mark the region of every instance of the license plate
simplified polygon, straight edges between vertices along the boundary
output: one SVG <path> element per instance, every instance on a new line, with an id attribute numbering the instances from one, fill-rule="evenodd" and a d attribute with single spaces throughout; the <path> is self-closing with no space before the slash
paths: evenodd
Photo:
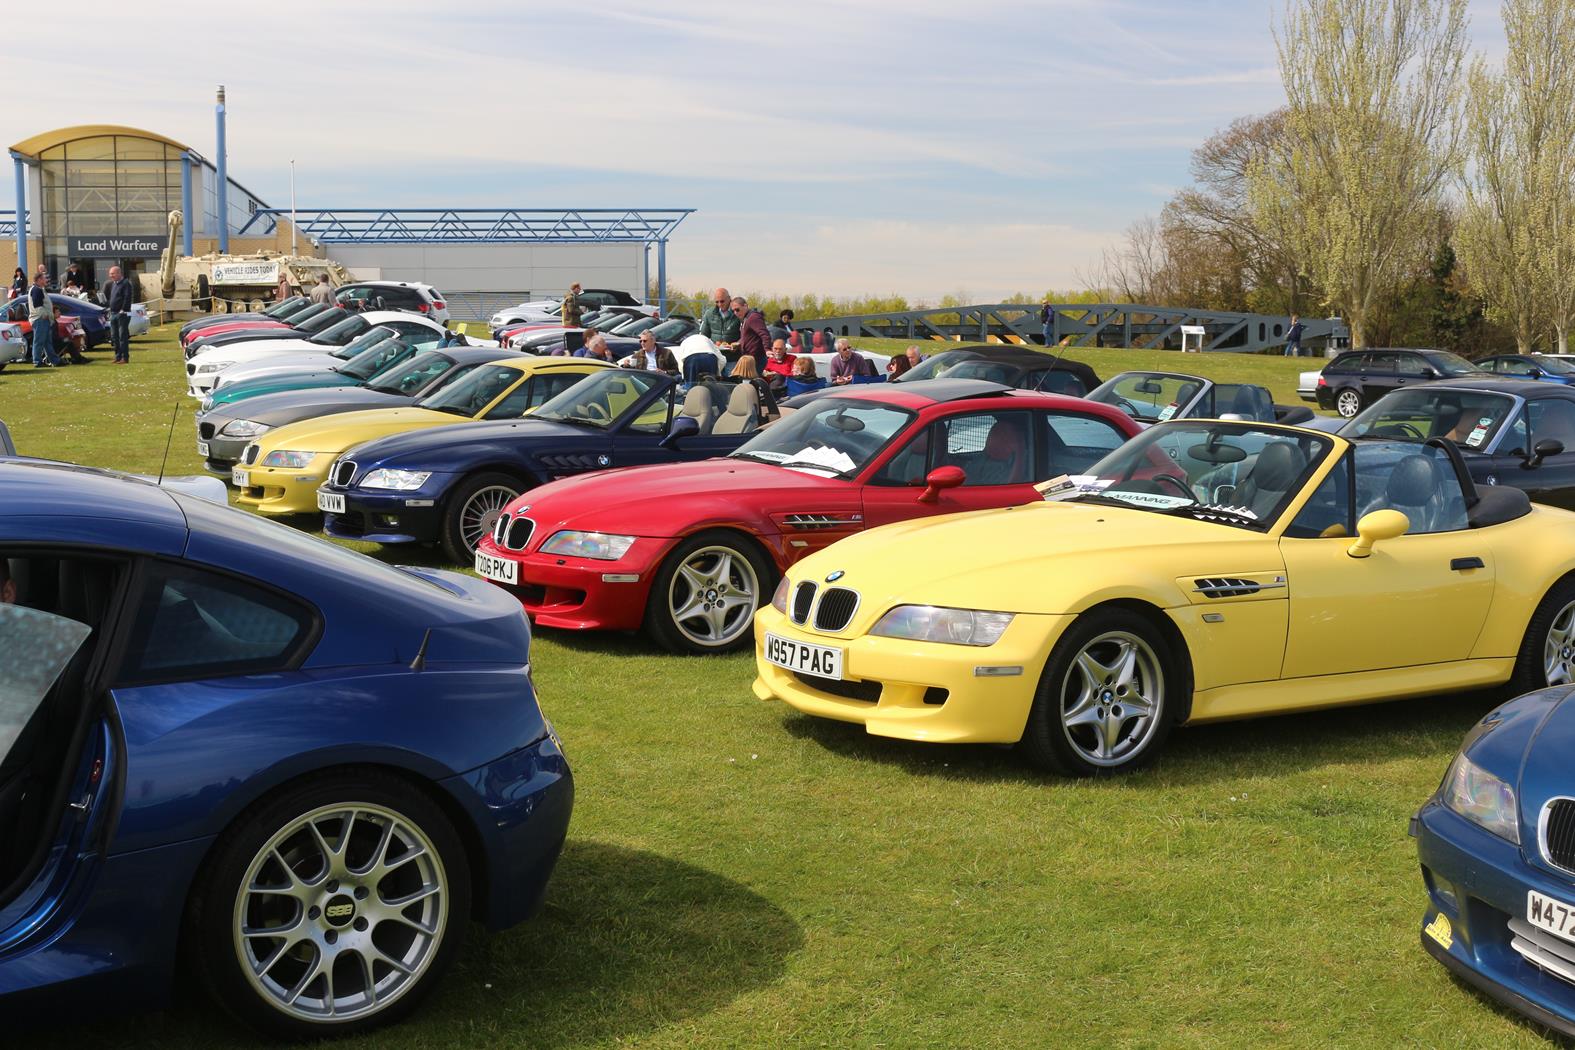
<path id="1" fill-rule="evenodd" d="M 518 563 L 509 559 L 502 558 L 478 551 L 475 556 L 475 570 L 481 577 L 513 585 L 518 584 Z"/>
<path id="2" fill-rule="evenodd" d="M 205 458 L 209 458 L 210 454 L 210 445 L 206 442 L 198 441 L 196 445 L 197 451 L 199 455 Z"/>
<path id="3" fill-rule="evenodd" d="M 241 468 L 233 468 L 231 477 L 232 485 L 238 488 L 249 488 L 250 484 L 249 471 Z"/>
<path id="4" fill-rule="evenodd" d="M 768 632 L 765 637 L 764 650 L 766 661 L 793 671 L 835 680 L 842 680 L 843 649 L 806 643 L 780 637 Z"/>
<path id="5" fill-rule="evenodd" d="M 319 490 L 316 497 L 317 506 L 319 510 L 327 513 L 344 514 L 346 508 L 345 495 L 336 493 L 331 493 Z"/>
<path id="6" fill-rule="evenodd" d="M 1535 891 L 1528 891 L 1526 920 L 1533 925 L 1571 942 L 1575 942 L 1575 907 L 1545 896 Z"/>

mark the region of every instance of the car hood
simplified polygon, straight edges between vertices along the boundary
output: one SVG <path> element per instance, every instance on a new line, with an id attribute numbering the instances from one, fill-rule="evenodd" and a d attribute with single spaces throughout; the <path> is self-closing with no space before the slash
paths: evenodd
<path id="1" fill-rule="evenodd" d="M 404 407 L 411 402 L 408 396 L 390 394 L 359 387 L 293 390 L 261 395 L 232 404 L 217 404 L 213 410 L 201 416 L 201 422 L 219 423 L 242 418 L 277 427 L 322 415 Z"/>
<path id="2" fill-rule="evenodd" d="M 297 370 L 315 371 L 334 370 L 333 366 L 347 363 L 331 356 L 331 351 L 336 348 L 324 347 L 314 351 L 297 348 L 291 343 L 282 342 L 273 346 L 255 350 L 256 356 L 238 361 L 222 374 L 227 382 L 262 375 L 268 375 Z"/>
<path id="3" fill-rule="evenodd" d="M 327 419 L 302 421 L 264 435 L 258 443 L 264 453 L 278 449 L 287 449 L 325 454 L 336 454 L 372 439 L 404 431 L 461 422 L 461 418 L 449 413 L 413 407 L 398 407 L 360 411 L 334 415 Z"/>
<path id="4" fill-rule="evenodd" d="M 239 401 L 281 392 L 332 387 L 359 386 L 360 382 L 339 372 L 321 371 L 295 371 L 275 376 L 263 376 L 225 384 L 209 395 L 214 406 L 219 407 Z"/>
<path id="5" fill-rule="evenodd" d="M 529 448 L 568 453 L 582 451 L 593 455 L 611 447 L 610 435 L 604 431 L 543 420 L 525 419 L 471 422 L 449 415 L 448 424 L 394 434 L 368 443 L 357 451 L 357 463 L 364 469 L 384 467 L 446 473 L 462 471 L 477 458 L 494 458 L 502 450 L 518 454 Z"/>
<path id="6" fill-rule="evenodd" d="M 230 362 L 228 370 L 239 365 L 263 361 L 271 362 L 289 356 L 297 358 L 308 357 L 322 360 L 333 347 L 321 348 L 321 352 L 313 353 L 305 348 L 314 345 L 300 339 L 279 339 L 259 343 L 249 342 L 234 342 L 204 348 L 187 360 L 187 365 L 199 367 L 209 362 L 222 361 Z"/>
<path id="7" fill-rule="evenodd" d="M 1480 737 L 1468 750 L 1473 762 L 1517 786 L 1517 797 L 1522 813 L 1523 844 L 1532 846 L 1529 854 L 1535 856 L 1536 831 L 1543 806 L 1554 796 L 1575 796 L 1570 770 L 1570 756 L 1575 753 L 1575 691 L 1565 685 L 1521 696 L 1493 712 L 1489 720 L 1498 722 L 1493 731 Z"/>
<path id="8" fill-rule="evenodd" d="M 821 579 L 835 570 L 845 572 L 841 585 L 862 592 L 861 613 L 849 629 L 866 631 L 881 613 L 898 604 L 923 604 L 1024 613 L 1057 614 L 1075 612 L 1117 597 L 1139 598 L 1165 608 L 1189 604 L 1188 591 L 1177 580 L 1183 578 L 1283 571 L 1277 544 L 1262 534 L 1231 526 L 1121 507 L 1035 502 L 1024 506 L 907 521 L 856 534 L 809 558 L 791 572 L 793 579 Z"/>

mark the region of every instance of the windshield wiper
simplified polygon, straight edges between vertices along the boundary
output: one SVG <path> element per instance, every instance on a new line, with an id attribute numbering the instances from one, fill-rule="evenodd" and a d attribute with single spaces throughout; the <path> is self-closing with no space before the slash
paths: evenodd
<path id="1" fill-rule="evenodd" d="M 832 467 L 824 463 L 808 460 L 790 460 L 783 461 L 767 460 L 775 465 L 785 468 L 801 468 L 827 471 L 836 477 L 843 478 L 849 477 L 851 472 Z"/>

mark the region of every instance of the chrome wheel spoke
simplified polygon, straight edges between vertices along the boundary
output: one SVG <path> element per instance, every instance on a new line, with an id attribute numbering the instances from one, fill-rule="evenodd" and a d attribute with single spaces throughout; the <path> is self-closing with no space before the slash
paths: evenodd
<path id="1" fill-rule="evenodd" d="M 754 568 L 747 558 L 725 545 L 696 550 L 675 568 L 669 589 L 668 604 L 673 623 L 681 633 L 695 643 L 709 647 L 727 643 L 748 629 L 757 603 L 758 581 Z"/>
<path id="2" fill-rule="evenodd" d="M 1126 631 L 1111 631 L 1093 638 L 1074 656 L 1062 682 L 1060 696 L 1061 730 L 1065 740 L 1082 760 L 1101 767 L 1116 767 L 1137 758 L 1151 740 L 1163 717 L 1163 668 L 1155 652 L 1140 636 Z"/>

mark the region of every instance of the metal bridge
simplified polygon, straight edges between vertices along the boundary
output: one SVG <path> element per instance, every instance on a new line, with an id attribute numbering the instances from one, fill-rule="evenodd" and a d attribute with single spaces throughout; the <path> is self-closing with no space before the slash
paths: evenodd
<path id="1" fill-rule="evenodd" d="M 7 212 L 4 216 L 0 216 L 0 238 L 7 238 L 14 239 L 17 231 L 17 220 L 13 213 Z M 30 212 L 22 212 L 24 224 L 30 216 Z"/>
<path id="2" fill-rule="evenodd" d="M 1081 347 L 1115 347 L 1180 350 L 1183 326 L 1201 328 L 1203 351 L 1255 352 L 1283 347 L 1290 317 L 1119 303 L 1052 303 L 1056 315 L 1049 342 Z M 830 329 L 837 336 L 1044 344 L 1045 336 L 1039 321 L 1040 304 L 1001 303 L 828 317 L 794 325 L 804 333 Z M 1303 346 L 1349 344 L 1349 329 L 1341 319 L 1304 319 Z"/>

